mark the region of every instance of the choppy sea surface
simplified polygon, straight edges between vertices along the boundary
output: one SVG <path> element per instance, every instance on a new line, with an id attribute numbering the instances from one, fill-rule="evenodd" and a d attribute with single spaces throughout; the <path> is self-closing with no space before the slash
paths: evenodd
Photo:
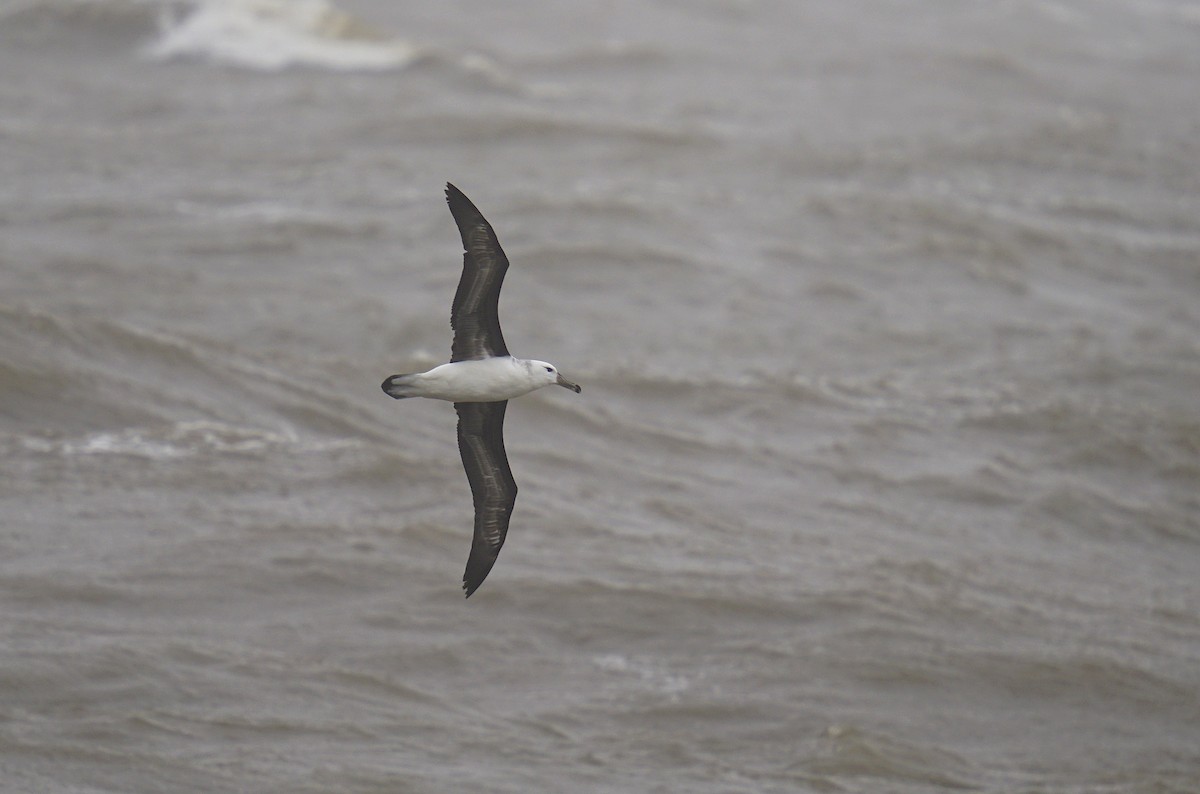
<path id="1" fill-rule="evenodd" d="M 604 3 L 201 0 L 27 0 L 0 6 L 0 791 L 86 794 L 160 792 L 1139 792 L 1200 792 L 1200 7 L 1184 0 L 889 1 L 660 0 Z M 521 489 L 506 547 L 486 584 L 466 602 L 459 587 L 471 535 L 471 504 L 448 403 L 388 400 L 381 379 L 446 361 L 461 247 L 441 190 L 451 180 L 491 219 L 512 261 L 500 313 L 513 352 L 555 362 L 584 391 L 543 390 L 510 403 L 507 451 Z"/>

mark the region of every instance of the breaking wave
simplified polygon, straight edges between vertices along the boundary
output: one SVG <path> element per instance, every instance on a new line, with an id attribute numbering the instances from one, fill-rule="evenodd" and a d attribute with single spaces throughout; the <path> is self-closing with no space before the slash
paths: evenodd
<path id="1" fill-rule="evenodd" d="M 346 70 L 384 70 L 402 68 L 420 58 L 420 51 L 414 45 L 376 30 L 324 0 L 207 0 L 179 8 L 163 8 L 158 38 L 144 50 L 156 59 L 194 58 L 225 64 L 268 71 L 300 66 Z"/>

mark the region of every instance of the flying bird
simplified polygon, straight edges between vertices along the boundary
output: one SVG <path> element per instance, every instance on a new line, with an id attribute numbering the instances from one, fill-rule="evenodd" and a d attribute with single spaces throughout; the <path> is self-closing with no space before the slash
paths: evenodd
<path id="1" fill-rule="evenodd" d="M 451 324 L 454 334 L 450 362 L 421 373 L 391 375 L 382 384 L 383 391 L 393 398 L 423 397 L 453 402 L 458 416 L 458 445 L 473 497 L 475 514 L 473 540 L 462 583 L 467 598 L 475 591 L 491 571 L 505 540 L 518 489 L 509 466 L 503 442 L 503 421 L 508 400 L 550 385 L 560 385 L 579 394 L 581 387 L 563 377 L 554 365 L 541 360 L 515 358 L 508 352 L 499 323 L 496 304 L 509 263 L 489 222 L 459 189 L 447 182 L 446 198 L 461 235 L 464 251 L 463 270 L 452 305 Z"/>

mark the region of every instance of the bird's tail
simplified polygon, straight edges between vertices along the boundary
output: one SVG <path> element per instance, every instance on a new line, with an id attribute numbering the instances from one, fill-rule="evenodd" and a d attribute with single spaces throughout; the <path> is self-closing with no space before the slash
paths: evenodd
<path id="1" fill-rule="evenodd" d="M 390 396 L 396 399 L 401 399 L 416 396 L 418 396 L 414 388 L 415 374 L 397 374 L 389 377 L 383 381 L 382 386 L 383 391 Z"/>

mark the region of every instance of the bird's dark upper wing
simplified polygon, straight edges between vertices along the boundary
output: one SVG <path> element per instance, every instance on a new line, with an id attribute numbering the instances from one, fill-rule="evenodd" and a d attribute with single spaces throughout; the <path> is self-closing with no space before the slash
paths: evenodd
<path id="1" fill-rule="evenodd" d="M 468 597 L 478 588 L 490 571 L 504 542 L 518 489 L 510 470 L 503 443 L 503 424 L 507 401 L 480 403 L 454 403 L 459 417 L 458 437 L 461 456 L 472 491 L 475 513 L 473 542 L 463 579 L 463 589 Z"/>
<path id="2" fill-rule="evenodd" d="M 498 319 L 497 304 L 508 261 L 491 226 L 471 201 L 452 184 L 446 183 L 447 202 L 459 229 L 465 251 L 463 270 L 453 303 L 451 321 L 454 332 L 451 362 L 508 355 Z"/>

